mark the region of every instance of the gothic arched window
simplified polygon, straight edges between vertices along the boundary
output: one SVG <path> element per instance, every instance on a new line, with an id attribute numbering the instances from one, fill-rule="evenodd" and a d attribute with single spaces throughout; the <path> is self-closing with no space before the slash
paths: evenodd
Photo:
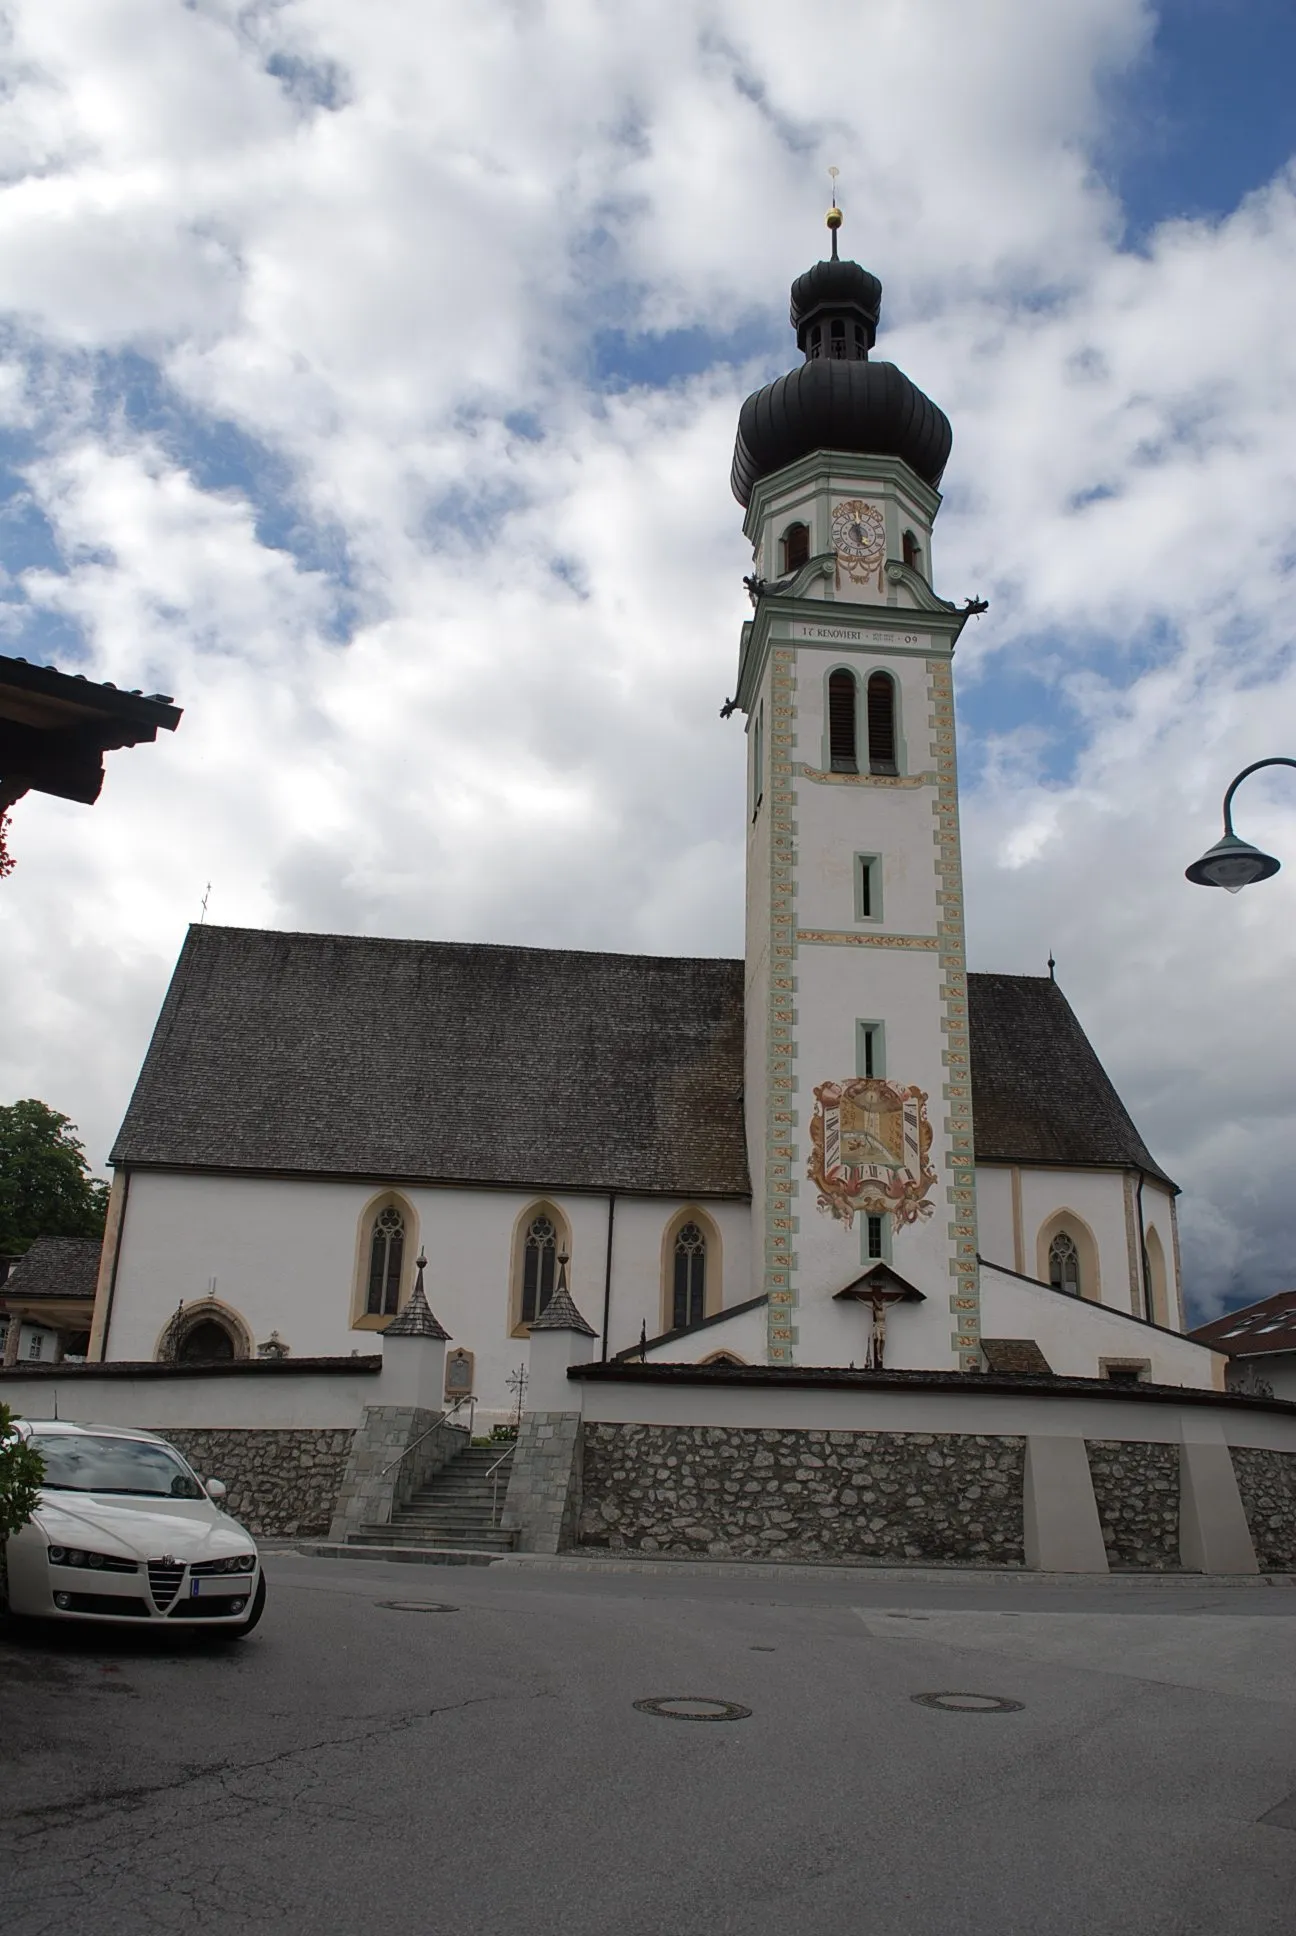
<path id="1" fill-rule="evenodd" d="M 1074 1239 L 1065 1231 L 1060 1231 L 1050 1241 L 1048 1258 L 1050 1283 L 1054 1288 L 1078 1297 L 1081 1293 L 1080 1261 L 1078 1248 Z"/>
<path id="2" fill-rule="evenodd" d="M 839 669 L 828 675 L 828 734 L 831 772 L 858 772 L 856 740 L 856 683 L 854 675 L 849 670 Z"/>
<path id="3" fill-rule="evenodd" d="M 700 1322 L 706 1315 L 706 1238 L 699 1224 L 691 1221 L 682 1225 L 675 1237 L 674 1253 L 672 1328 L 678 1329 Z"/>
<path id="4" fill-rule="evenodd" d="M 866 690 L 869 763 L 869 772 L 876 774 L 897 774 L 895 702 L 895 684 L 890 674 L 877 670 L 869 678 Z"/>
<path id="5" fill-rule="evenodd" d="M 212 1317 L 201 1320 L 184 1334 L 178 1353 L 178 1361 L 184 1363 L 233 1361 L 235 1354 L 234 1340 L 225 1325 Z"/>
<path id="6" fill-rule="evenodd" d="M 788 526 L 782 537 L 782 568 L 785 573 L 797 570 L 808 562 L 810 554 L 810 531 L 806 523 L 798 522 Z"/>
<path id="7" fill-rule="evenodd" d="M 404 1219 L 399 1210 L 390 1205 L 378 1213 L 374 1223 L 371 1240 L 366 1309 L 368 1315 L 395 1315 L 398 1308 L 404 1245 Z"/>
<path id="8" fill-rule="evenodd" d="M 557 1234 L 554 1223 L 548 1215 L 539 1214 L 530 1223 L 524 1240 L 521 1307 L 521 1321 L 525 1324 L 531 1323 L 542 1314 L 552 1297 L 556 1278 Z"/>

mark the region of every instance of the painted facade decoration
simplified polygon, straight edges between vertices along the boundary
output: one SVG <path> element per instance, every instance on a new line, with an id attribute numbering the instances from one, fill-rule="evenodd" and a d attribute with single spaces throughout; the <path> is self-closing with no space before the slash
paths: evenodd
<path id="1" fill-rule="evenodd" d="M 831 517 L 831 539 L 836 558 L 836 586 L 840 589 L 842 573 L 855 584 L 867 584 L 873 580 L 879 593 L 883 590 L 883 572 L 886 559 L 886 536 L 884 514 L 880 505 L 861 498 L 852 498 L 837 502 L 833 507 Z"/>
<path id="2" fill-rule="evenodd" d="M 810 1127 L 811 1155 L 807 1173 L 819 1191 L 817 1207 L 850 1228 L 857 1213 L 893 1215 L 899 1224 L 913 1224 L 934 1214 L 934 1204 L 928 1200 L 938 1177 L 930 1161 L 932 1133 L 927 1114 L 927 1094 L 915 1085 L 903 1087 L 881 1078 L 854 1078 L 841 1082 L 828 1082 L 815 1086 L 815 1110 Z"/>

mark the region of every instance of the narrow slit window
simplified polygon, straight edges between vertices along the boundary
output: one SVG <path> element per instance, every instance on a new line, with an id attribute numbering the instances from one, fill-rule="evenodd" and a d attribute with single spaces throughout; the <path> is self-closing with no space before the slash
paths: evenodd
<path id="1" fill-rule="evenodd" d="M 922 568 L 922 553 L 917 539 L 912 530 L 906 530 L 903 534 L 902 542 L 903 550 L 903 561 L 905 565 L 921 572 Z"/>
<path id="2" fill-rule="evenodd" d="M 882 1025 L 875 1023 L 860 1023 L 859 1028 L 858 1073 L 867 1078 L 885 1076 L 884 1038 Z"/>
<path id="3" fill-rule="evenodd" d="M 884 1241 L 883 1216 L 870 1213 L 867 1217 L 866 1242 L 867 1256 L 869 1260 L 881 1260 L 884 1256 Z"/>
<path id="4" fill-rule="evenodd" d="M 869 771 L 874 774 L 897 774 L 896 748 L 895 693 L 894 681 L 888 673 L 878 671 L 869 676 L 866 693 L 868 729 Z"/>
<path id="5" fill-rule="evenodd" d="M 874 862 L 870 857 L 861 856 L 859 860 L 859 898 L 858 913 L 860 919 L 872 919 L 875 913 L 873 880 Z"/>
<path id="6" fill-rule="evenodd" d="M 853 674 L 845 669 L 830 673 L 828 684 L 830 770 L 837 772 L 854 773 L 858 771 L 856 740 L 856 682 Z"/>
<path id="7" fill-rule="evenodd" d="M 782 539 L 783 567 L 785 572 L 796 571 L 808 562 L 810 554 L 810 529 L 805 523 L 797 522 L 788 527 Z"/>

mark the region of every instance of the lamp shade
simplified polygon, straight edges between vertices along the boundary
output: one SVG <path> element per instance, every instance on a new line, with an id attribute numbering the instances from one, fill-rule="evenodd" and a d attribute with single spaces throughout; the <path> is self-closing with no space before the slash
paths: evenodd
<path id="1" fill-rule="evenodd" d="M 1268 878 L 1280 870 L 1280 861 L 1231 833 L 1227 833 L 1199 859 L 1185 870 L 1186 878 L 1196 884 L 1221 887 L 1232 894 L 1253 882 Z"/>

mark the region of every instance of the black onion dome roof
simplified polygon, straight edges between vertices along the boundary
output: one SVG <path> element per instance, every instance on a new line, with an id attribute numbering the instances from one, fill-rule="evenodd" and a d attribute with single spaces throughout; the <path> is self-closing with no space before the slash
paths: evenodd
<path id="1" fill-rule="evenodd" d="M 747 398 L 741 409 L 731 476 L 733 495 L 746 508 L 757 481 L 802 457 L 823 449 L 901 458 L 932 487 L 938 484 L 952 448 L 952 432 L 946 415 L 896 366 L 883 362 L 818 359 L 803 364 Z"/>
<path id="2" fill-rule="evenodd" d="M 854 262 L 836 258 L 821 260 L 795 280 L 791 287 L 790 322 L 797 334 L 799 347 L 806 348 L 801 332 L 818 313 L 831 309 L 841 313 L 860 311 L 870 325 L 869 340 L 871 347 L 879 318 L 882 292 L 881 280 Z"/>

